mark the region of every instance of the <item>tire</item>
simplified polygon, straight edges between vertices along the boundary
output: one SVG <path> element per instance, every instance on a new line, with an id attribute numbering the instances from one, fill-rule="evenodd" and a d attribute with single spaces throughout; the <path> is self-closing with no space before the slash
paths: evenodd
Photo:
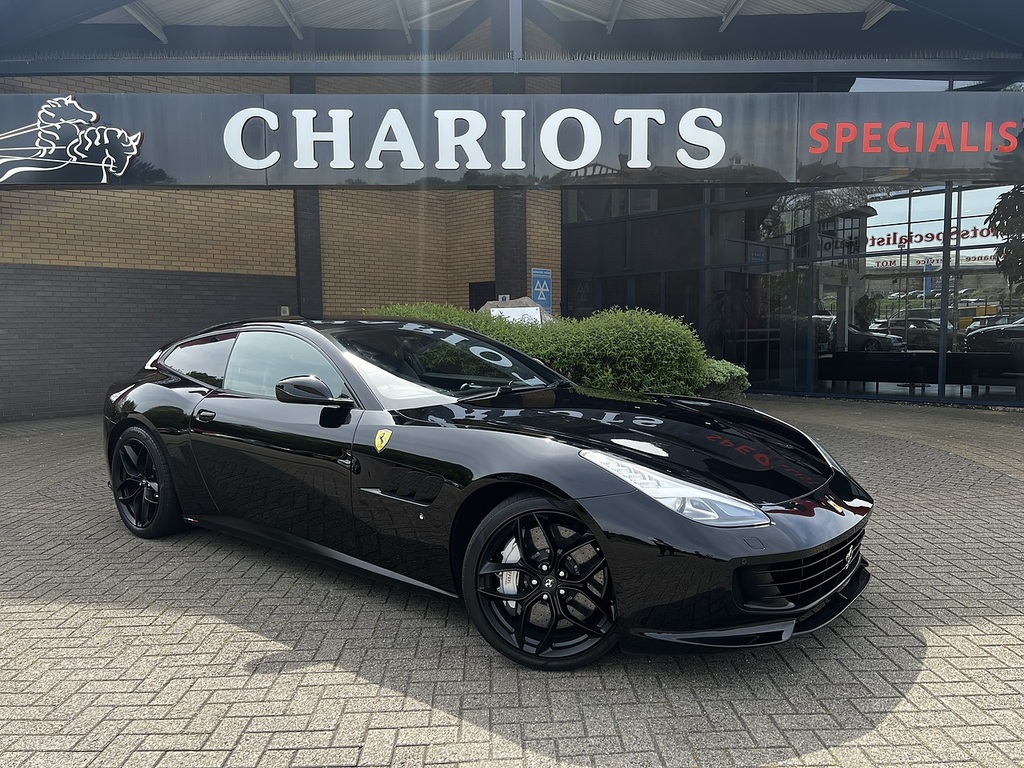
<path id="1" fill-rule="evenodd" d="M 180 505 L 172 481 L 168 462 L 163 448 L 148 430 L 134 425 L 123 432 L 115 444 L 111 464 L 111 482 L 115 503 L 122 521 L 131 532 L 140 538 L 158 538 L 185 528 Z"/>
<path id="2" fill-rule="evenodd" d="M 586 523 L 562 504 L 548 497 L 519 493 L 498 505 L 483 521 L 469 540 L 463 565 L 462 578 L 463 594 L 471 619 L 485 640 L 505 656 L 526 667 L 553 670 L 575 669 L 593 663 L 617 644 L 614 596 L 610 571 L 598 542 Z"/>
<path id="3" fill-rule="evenodd" d="M 881 351 L 881 346 L 880 342 L 876 339 L 868 339 L 863 343 L 862 350 L 866 352 L 875 351 Z"/>

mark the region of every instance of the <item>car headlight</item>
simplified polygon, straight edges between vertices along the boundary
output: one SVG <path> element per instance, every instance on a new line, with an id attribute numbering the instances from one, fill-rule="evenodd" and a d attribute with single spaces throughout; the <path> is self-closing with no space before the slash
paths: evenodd
<path id="1" fill-rule="evenodd" d="M 709 489 L 694 485 L 604 452 L 595 450 L 582 450 L 579 456 L 601 467 L 682 516 L 699 523 L 719 527 L 747 527 L 768 525 L 771 521 L 766 514 L 752 504 Z"/>

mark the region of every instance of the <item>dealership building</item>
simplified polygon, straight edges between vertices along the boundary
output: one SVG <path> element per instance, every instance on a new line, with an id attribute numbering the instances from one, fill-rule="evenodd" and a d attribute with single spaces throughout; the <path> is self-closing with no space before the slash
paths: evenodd
<path id="1" fill-rule="evenodd" d="M 530 297 L 560 317 L 584 317 L 611 306 L 645 308 L 683 318 L 695 328 L 711 354 L 743 365 L 759 392 L 1023 406 L 1024 335 L 991 334 L 971 344 L 970 325 L 1005 324 L 1024 312 L 1024 295 L 1007 282 L 1007 219 L 992 214 L 1016 200 L 1024 217 L 1024 7 L 1014 0 L 968 3 L 957 0 L 401 0 L 52 0 L 8 7 L 0 45 L 0 421 L 97 413 L 107 384 L 138 369 L 152 351 L 179 335 L 220 321 L 287 314 L 334 318 L 398 302 L 440 302 L 475 308 L 501 296 Z"/>

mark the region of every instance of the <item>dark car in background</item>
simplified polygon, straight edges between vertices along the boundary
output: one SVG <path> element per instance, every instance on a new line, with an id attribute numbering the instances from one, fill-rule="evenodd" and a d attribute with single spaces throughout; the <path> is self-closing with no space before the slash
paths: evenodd
<path id="1" fill-rule="evenodd" d="M 985 328 L 996 325 L 1002 325 L 1014 322 L 1024 317 L 1024 315 L 1016 315 L 999 314 L 995 315 L 985 315 L 976 317 L 967 327 L 964 331 L 968 334 L 980 328 Z"/>
<path id="2" fill-rule="evenodd" d="M 906 341 L 901 336 L 873 331 L 861 330 L 852 324 L 848 326 L 847 347 L 849 351 L 903 351 L 907 349 Z"/>
<path id="3" fill-rule="evenodd" d="M 1020 317 L 1015 322 L 990 325 L 974 330 L 966 335 L 966 350 L 973 352 L 1004 352 L 1009 351 L 1013 342 L 1024 342 L 1024 317 Z"/>
<path id="4" fill-rule="evenodd" d="M 157 351 L 135 376 L 111 386 L 104 407 L 105 449 L 116 508 L 124 525 L 138 537 L 159 537 L 191 523 L 464 601 L 473 623 L 491 645 L 516 662 L 537 668 L 568 669 L 595 661 L 617 643 L 643 648 L 685 645 L 727 647 L 772 644 L 822 627 L 845 610 L 869 582 L 861 545 L 873 500 L 817 442 L 790 425 L 741 405 L 664 395 L 595 398 L 531 357 L 465 329 L 406 320 L 356 319 L 335 322 L 265 321 L 218 325 Z"/>
<path id="5" fill-rule="evenodd" d="M 940 346 L 941 323 L 936 319 L 896 317 L 874 322 L 869 327 L 871 331 L 897 335 L 905 339 L 908 350 L 938 350 Z M 946 322 L 946 346 L 948 351 L 961 351 L 964 346 L 965 333 L 954 327 L 952 323 Z"/>

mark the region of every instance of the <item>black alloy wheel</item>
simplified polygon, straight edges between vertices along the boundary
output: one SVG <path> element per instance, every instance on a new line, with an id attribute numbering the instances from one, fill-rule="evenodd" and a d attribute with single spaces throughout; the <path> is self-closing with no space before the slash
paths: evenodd
<path id="1" fill-rule="evenodd" d="M 863 342 L 862 350 L 866 352 L 873 351 L 881 351 L 881 345 L 879 340 L 875 339 L 868 339 Z"/>
<path id="2" fill-rule="evenodd" d="M 584 666 L 600 658 L 615 645 L 615 608 L 610 571 L 598 541 L 585 522 L 553 499 L 531 495 L 517 495 L 497 506 L 474 533 L 467 549 L 462 578 L 463 593 L 472 620 L 486 640 L 504 655 L 525 666 L 546 669 L 571 669 Z"/>
<path id="3" fill-rule="evenodd" d="M 174 532 L 184 526 L 179 503 L 171 480 L 169 466 L 163 450 L 151 433 L 141 427 L 132 426 L 119 437 L 114 449 L 111 466 L 111 485 L 118 511 L 123 522 L 135 535 L 145 538 L 155 538 Z"/>

